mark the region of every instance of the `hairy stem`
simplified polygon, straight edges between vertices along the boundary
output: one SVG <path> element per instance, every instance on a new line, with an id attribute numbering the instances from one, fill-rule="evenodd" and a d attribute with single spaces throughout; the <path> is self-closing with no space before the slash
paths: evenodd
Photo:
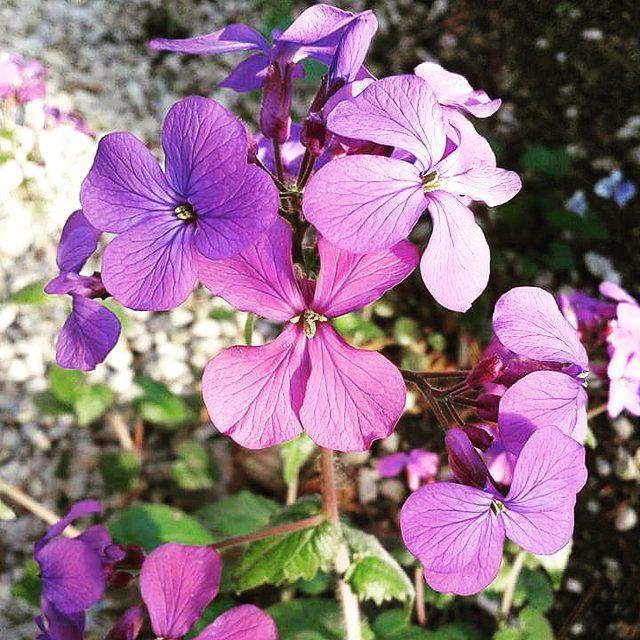
<path id="1" fill-rule="evenodd" d="M 506 619 L 510 612 L 517 584 L 521 572 L 524 565 L 524 561 L 526 556 L 526 552 L 522 549 L 518 551 L 508 576 L 506 587 L 501 602 L 499 610 L 499 617 L 502 619 Z"/>

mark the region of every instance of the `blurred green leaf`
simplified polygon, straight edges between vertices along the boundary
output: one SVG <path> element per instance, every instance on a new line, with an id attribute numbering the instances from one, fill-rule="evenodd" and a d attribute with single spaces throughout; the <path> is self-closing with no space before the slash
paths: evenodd
<path id="1" fill-rule="evenodd" d="M 446 337 L 442 334 L 437 332 L 430 332 L 427 338 L 427 342 L 430 347 L 434 350 L 440 352 L 445 352 L 447 345 Z"/>
<path id="2" fill-rule="evenodd" d="M 554 554 L 546 556 L 534 556 L 540 565 L 546 570 L 550 577 L 554 589 L 558 589 L 561 584 L 562 577 L 566 569 L 572 550 L 573 543 L 571 540 L 567 545 Z"/>
<path id="3" fill-rule="evenodd" d="M 103 384 L 97 384 L 83 386 L 74 401 L 74 410 L 80 426 L 87 426 L 92 422 L 97 419 L 110 407 L 113 402 L 113 394 L 107 385 Z"/>
<path id="4" fill-rule="evenodd" d="M 60 401 L 49 391 L 44 391 L 33 396 L 33 400 L 35 405 L 42 414 L 55 417 L 56 416 L 68 414 L 72 412 L 72 407 Z"/>
<path id="5" fill-rule="evenodd" d="M 318 61 L 311 58 L 307 58 L 302 61 L 305 73 L 304 80 L 305 84 L 318 85 L 322 78 L 327 72 L 327 67 Z"/>
<path id="6" fill-rule="evenodd" d="M 443 626 L 428 636 L 429 640 L 483 640 L 483 635 L 473 624 L 464 622 L 454 622 Z"/>
<path id="7" fill-rule="evenodd" d="M 395 340 L 399 345 L 407 347 L 414 345 L 421 339 L 421 333 L 419 324 L 415 319 L 403 316 L 401 316 L 395 320 L 393 331 L 393 336 Z"/>
<path id="8" fill-rule="evenodd" d="M 528 603 L 537 610 L 543 613 L 547 611 L 553 603 L 553 591 L 550 583 L 546 575 L 541 571 L 532 570 L 525 567 L 521 572 L 519 581 L 524 589 Z"/>
<path id="9" fill-rule="evenodd" d="M 0 521 L 12 521 L 16 519 L 16 515 L 14 511 L 4 502 L 0 499 Z"/>
<path id="10" fill-rule="evenodd" d="M 333 581 L 330 575 L 323 571 L 318 571 L 316 575 L 310 580 L 300 580 L 295 583 L 295 588 L 301 592 L 307 595 L 317 596 L 330 589 L 333 585 Z"/>
<path id="11" fill-rule="evenodd" d="M 410 625 L 407 619 L 406 611 L 396 609 L 383 612 L 376 617 L 372 626 L 376 640 L 429 640 L 431 632 L 414 625 Z"/>
<path id="12" fill-rule="evenodd" d="M 568 173 L 570 166 L 570 158 L 565 148 L 557 146 L 556 147 L 541 145 L 528 146 L 520 160 L 521 167 L 539 174 L 561 177 Z"/>
<path id="13" fill-rule="evenodd" d="M 450 606 L 455 600 L 455 596 L 451 594 L 448 594 L 435 591 L 425 584 L 424 589 L 424 601 L 434 607 L 440 610 L 443 610 Z"/>
<path id="14" fill-rule="evenodd" d="M 48 296 L 44 292 L 44 287 L 48 280 L 39 280 L 25 286 L 9 295 L 6 300 L 8 303 L 22 304 L 41 305 L 46 301 Z"/>
<path id="15" fill-rule="evenodd" d="M 209 318 L 216 320 L 229 320 L 234 318 L 235 314 L 234 310 L 222 307 L 217 307 L 210 310 L 208 314 Z"/>
<path id="16" fill-rule="evenodd" d="M 33 606 L 39 607 L 40 602 L 41 582 L 39 574 L 39 565 L 33 560 L 30 559 L 25 562 L 23 570 L 21 575 L 11 586 L 10 592 L 13 597 L 21 599 Z"/>
<path id="17" fill-rule="evenodd" d="M 107 452 L 100 455 L 99 464 L 99 468 L 108 493 L 126 493 L 131 491 L 137 479 L 140 467 L 139 461 L 134 453 L 130 451 L 119 451 L 115 452 Z"/>
<path id="18" fill-rule="evenodd" d="M 550 269 L 557 272 L 570 271 L 575 267 L 575 263 L 573 251 L 571 247 L 567 243 L 559 241 L 552 241 L 549 246 L 546 255 L 541 256 L 543 263 Z"/>
<path id="19" fill-rule="evenodd" d="M 519 628 L 507 627 L 503 627 L 494 633 L 491 640 L 522 640 L 522 632 Z"/>
<path id="20" fill-rule="evenodd" d="M 547 618 L 534 608 L 530 607 L 526 607 L 520 611 L 518 618 L 521 628 L 523 632 L 522 636 L 523 640 L 553 640 L 554 636 L 553 630 Z"/>
<path id="21" fill-rule="evenodd" d="M 164 385 L 146 377 L 137 377 L 135 382 L 144 392 L 142 396 L 134 399 L 133 408 L 137 415 L 144 420 L 156 425 L 171 428 L 184 424 L 195 419 L 195 414 L 183 399 L 175 395 Z"/>
<path id="22" fill-rule="evenodd" d="M 259 29 L 265 37 L 270 40 L 273 29 L 278 29 L 282 32 L 292 23 L 293 7 L 292 0 L 258 0 L 263 8 L 264 21 Z"/>
<path id="23" fill-rule="evenodd" d="M 139 503 L 115 514 L 110 518 L 107 524 L 113 538 L 116 543 L 140 544 L 147 552 L 166 542 L 175 542 L 184 544 L 199 545 L 209 544 L 213 542 L 211 534 L 205 530 L 199 522 L 178 509 L 162 504 Z"/>
<path id="24" fill-rule="evenodd" d="M 101 301 L 102 305 L 109 309 L 117 317 L 121 324 L 123 332 L 128 326 L 130 321 L 124 309 L 115 299 L 111 298 L 106 299 Z"/>
<path id="25" fill-rule="evenodd" d="M 283 467 L 283 479 L 288 486 L 297 481 L 299 471 L 308 459 L 315 449 L 314 443 L 303 432 L 301 435 L 280 445 L 280 451 Z"/>
<path id="26" fill-rule="evenodd" d="M 72 408 L 74 403 L 87 385 L 85 374 L 80 371 L 71 369 L 64 369 L 54 365 L 48 370 L 48 378 L 49 388 L 54 397 L 59 401 Z"/>
<path id="27" fill-rule="evenodd" d="M 177 448 L 177 457 L 172 466 L 173 477 L 180 488 L 187 490 L 202 490 L 214 487 L 216 475 L 216 470 L 205 449 L 202 445 L 192 441 L 184 441 L 179 444 Z"/>
<path id="28" fill-rule="evenodd" d="M 357 345 L 365 343 L 374 339 L 382 338 L 385 334 L 375 323 L 363 319 L 360 313 L 353 312 L 334 319 L 332 320 L 332 324 L 341 335 Z"/>

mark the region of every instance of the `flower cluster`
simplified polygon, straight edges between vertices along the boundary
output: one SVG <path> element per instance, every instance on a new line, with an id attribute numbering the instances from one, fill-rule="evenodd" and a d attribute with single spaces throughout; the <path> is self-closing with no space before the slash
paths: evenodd
<path id="1" fill-rule="evenodd" d="M 44 97 L 46 89 L 45 82 L 45 69 L 40 63 L 34 60 L 25 60 L 16 54 L 5 52 L 0 52 L 0 102 L 27 103 Z"/>

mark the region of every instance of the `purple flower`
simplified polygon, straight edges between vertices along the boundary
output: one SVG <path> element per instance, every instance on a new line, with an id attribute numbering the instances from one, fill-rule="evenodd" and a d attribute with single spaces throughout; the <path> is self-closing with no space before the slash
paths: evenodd
<path id="1" fill-rule="evenodd" d="M 404 470 L 406 471 L 407 483 L 411 491 L 415 491 L 423 482 L 428 482 L 433 480 L 437 474 L 439 466 L 439 458 L 438 454 L 420 449 L 414 449 L 407 453 L 401 452 L 390 454 L 376 461 L 376 469 L 381 477 L 393 477 L 398 475 Z"/>
<path id="2" fill-rule="evenodd" d="M 43 98 L 45 94 L 45 69 L 39 62 L 32 60 L 25 60 L 14 54 L 4 52 L 0 54 L 0 100 L 12 98 L 19 103 L 24 103 Z"/>
<path id="3" fill-rule="evenodd" d="M 108 354 L 117 342 L 120 332 L 120 322 L 111 311 L 97 302 L 95 298 L 103 298 L 108 296 L 99 272 L 87 277 L 79 274 L 87 259 L 96 249 L 100 232 L 89 223 L 80 209 L 71 214 L 64 226 L 57 252 L 57 264 L 60 270 L 60 275 L 50 281 L 45 288 L 45 292 L 51 294 L 69 294 L 72 299 L 72 311 L 63 326 L 58 337 L 56 348 L 56 360 L 59 366 L 87 371 L 94 369 Z"/>
<path id="4" fill-rule="evenodd" d="M 295 437 L 303 428 L 316 444 L 341 451 L 361 451 L 367 449 L 373 440 L 388 436 L 403 412 L 406 390 L 400 372 L 382 354 L 349 346 L 329 324 L 330 319 L 363 307 L 408 276 L 417 262 L 416 250 L 405 241 L 388 250 L 364 256 L 358 256 L 340 251 L 321 238 L 318 242 L 321 266 L 317 281 L 295 278 L 291 257 L 291 228 L 280 218 L 254 245 L 233 259 L 224 261 L 201 261 L 200 276 L 204 285 L 240 310 L 253 312 L 271 320 L 289 323 L 276 340 L 263 346 L 236 346 L 223 351 L 212 359 L 205 368 L 202 385 L 204 400 L 215 428 L 249 449 L 268 447 Z"/>
<path id="5" fill-rule="evenodd" d="M 43 612 L 43 616 L 36 616 L 35 622 L 41 632 L 36 638 L 36 640 L 83 640 L 84 636 L 85 619 L 85 615 L 84 611 L 67 614 L 63 614 L 46 600 L 41 600 L 41 607 Z"/>
<path id="6" fill-rule="evenodd" d="M 569 542 L 573 533 L 575 496 L 587 480 L 583 447 L 552 426 L 535 432 L 524 446 L 517 460 L 510 489 L 505 497 L 491 485 L 482 488 L 446 482 L 425 485 L 409 497 L 402 508 L 400 518 L 402 536 L 408 549 L 423 565 L 426 582 L 435 590 L 467 595 L 480 591 L 494 579 L 500 567 L 505 536 L 529 552 L 544 555 L 555 553 Z"/>
<path id="7" fill-rule="evenodd" d="M 475 144 L 477 135 L 471 136 L 460 133 L 454 141 L 447 137 L 443 112 L 429 84 L 421 78 L 407 75 L 388 78 L 372 83 L 356 97 L 338 104 L 328 117 L 328 128 L 334 133 L 394 147 L 408 153 L 414 161 L 392 157 L 357 155 L 336 159 L 320 169 L 309 181 L 303 202 L 305 217 L 331 242 L 343 250 L 364 253 L 386 249 L 407 237 L 425 209 L 429 209 L 433 225 L 432 233 L 421 262 L 421 273 L 426 286 L 439 303 L 453 310 L 465 311 L 486 286 L 489 273 L 489 249 L 482 230 L 476 223 L 472 212 L 460 198 L 461 194 L 493 206 L 506 202 L 517 193 L 521 185 L 517 174 L 496 168 L 494 158 Z M 462 117 L 468 127 L 474 128 Z"/>
<path id="8" fill-rule="evenodd" d="M 274 219 L 277 209 L 278 192 L 266 172 L 247 164 L 247 134 L 240 121 L 213 100 L 194 96 L 181 100 L 170 109 L 163 124 L 162 141 L 165 157 L 165 173 L 139 140 L 130 134 L 122 132 L 108 134 L 100 142 L 94 163 L 81 188 L 81 199 L 86 217 L 99 230 L 118 234 L 104 251 L 102 277 L 108 291 L 124 305 L 137 310 L 166 310 L 181 304 L 189 295 L 196 280 L 198 255 L 213 259 L 231 257 L 253 241 Z"/>

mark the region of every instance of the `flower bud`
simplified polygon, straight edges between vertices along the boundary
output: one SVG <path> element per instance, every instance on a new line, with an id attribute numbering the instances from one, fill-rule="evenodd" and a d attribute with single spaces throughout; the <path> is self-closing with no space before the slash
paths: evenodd
<path id="1" fill-rule="evenodd" d="M 488 472 L 486 466 L 478 453 L 473 446 L 469 438 L 463 430 L 458 428 L 453 428 L 448 430 L 445 439 L 445 444 L 447 449 L 449 465 L 452 471 L 461 483 L 480 488 L 484 488 L 488 476 Z"/>
<path id="2" fill-rule="evenodd" d="M 498 419 L 498 410 L 500 399 L 499 395 L 485 393 L 478 396 L 476 413 L 480 419 L 497 423 Z"/>
<path id="3" fill-rule="evenodd" d="M 269 65 L 263 89 L 263 96 L 260 114 L 260 129 L 264 136 L 281 144 L 288 140 L 290 134 L 291 120 L 292 85 L 295 65 L 291 63 L 287 63 L 282 66 L 278 62 L 274 62 Z"/>
<path id="4" fill-rule="evenodd" d="M 470 424 L 464 424 L 462 429 L 468 437 L 474 447 L 478 448 L 482 451 L 486 451 L 493 444 L 494 437 L 484 429 Z"/>
<path id="5" fill-rule="evenodd" d="M 494 354 L 479 361 L 468 375 L 466 381 L 469 387 L 479 387 L 486 383 L 493 382 L 504 368 L 504 364 L 502 359 L 499 354 Z"/>

